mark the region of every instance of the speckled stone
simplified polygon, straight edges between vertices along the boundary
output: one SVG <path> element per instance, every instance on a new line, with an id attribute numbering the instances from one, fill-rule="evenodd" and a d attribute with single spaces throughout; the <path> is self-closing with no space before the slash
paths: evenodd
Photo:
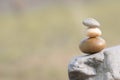
<path id="1" fill-rule="evenodd" d="M 100 23 L 96 20 L 93 18 L 88 18 L 84 20 L 83 23 L 83 24 L 89 28 L 96 27 L 100 27 Z"/>

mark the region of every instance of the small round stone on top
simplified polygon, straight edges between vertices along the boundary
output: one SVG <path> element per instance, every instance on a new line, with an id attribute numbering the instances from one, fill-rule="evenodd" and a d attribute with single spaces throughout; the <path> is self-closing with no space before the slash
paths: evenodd
<path id="1" fill-rule="evenodd" d="M 100 23 L 98 21 L 93 18 L 88 18 L 84 20 L 83 23 L 83 24 L 89 28 L 91 28 L 100 27 Z"/>

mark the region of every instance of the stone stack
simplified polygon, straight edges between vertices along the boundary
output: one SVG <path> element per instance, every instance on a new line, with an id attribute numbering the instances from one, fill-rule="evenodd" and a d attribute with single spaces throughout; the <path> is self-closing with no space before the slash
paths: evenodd
<path id="1" fill-rule="evenodd" d="M 85 20 L 84 19 L 83 23 L 87 28 L 86 33 L 85 33 L 87 37 L 81 41 L 81 42 L 79 46 L 80 49 L 83 53 L 92 54 L 99 52 L 105 48 L 106 44 L 105 40 L 101 37 L 102 33 L 100 29 L 99 30 L 100 24 L 100 23 L 94 19 L 93 18 L 89 18 Z"/>

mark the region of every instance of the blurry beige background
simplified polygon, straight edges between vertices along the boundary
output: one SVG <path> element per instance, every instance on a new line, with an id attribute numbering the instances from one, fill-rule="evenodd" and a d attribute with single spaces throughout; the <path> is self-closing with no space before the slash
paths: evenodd
<path id="1" fill-rule="evenodd" d="M 74 57 L 75 56 L 82 54 L 81 53 L 78 48 L 81 38 L 82 40 L 85 36 L 83 32 L 86 28 L 81 24 L 82 20 L 83 20 L 89 17 L 92 17 L 98 20 L 101 24 L 101 29 L 103 33 L 103 37 L 107 42 L 107 47 L 113 46 L 115 45 L 119 45 L 120 41 L 120 2 L 119 0 L 0 0 L 0 80 L 68 80 L 67 67 L 68 62 L 69 63 L 70 59 Z"/>

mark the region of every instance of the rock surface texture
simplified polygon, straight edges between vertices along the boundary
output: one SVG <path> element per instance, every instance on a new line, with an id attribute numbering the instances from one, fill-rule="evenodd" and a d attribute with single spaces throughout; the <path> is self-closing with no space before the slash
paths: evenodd
<path id="1" fill-rule="evenodd" d="M 68 66 L 68 70 L 69 80 L 120 80 L 120 46 L 117 46 L 113 47 L 105 49 L 98 53 L 91 55 L 83 54 L 85 55 L 78 56 L 72 59 Z"/>

